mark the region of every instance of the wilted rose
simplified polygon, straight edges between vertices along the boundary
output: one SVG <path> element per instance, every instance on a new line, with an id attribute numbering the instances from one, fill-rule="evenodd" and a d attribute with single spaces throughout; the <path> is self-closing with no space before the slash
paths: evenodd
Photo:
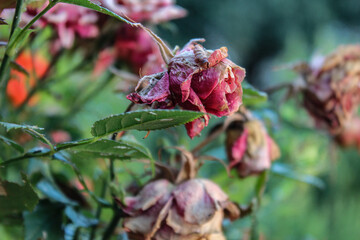
<path id="1" fill-rule="evenodd" d="M 152 104 L 156 101 L 161 108 L 173 108 L 177 103 L 182 109 L 191 110 L 214 114 L 219 117 L 227 116 L 238 110 L 242 102 L 242 90 L 241 83 L 245 76 L 245 70 L 226 58 L 228 56 L 227 49 L 223 47 L 214 51 L 208 50 L 193 40 L 178 53 L 169 62 L 167 71 L 144 77 L 140 81 L 138 85 L 137 91 L 127 96 L 128 99 L 136 103 Z M 188 135 L 192 138 L 200 133 L 203 128 L 208 124 L 209 116 L 205 114 L 205 117 L 186 124 Z M 147 86 L 140 89 L 143 85 Z"/>
<path id="2" fill-rule="evenodd" d="M 25 100 L 31 87 L 35 86 L 36 80 L 40 78 L 44 75 L 48 68 L 48 61 L 44 57 L 37 53 L 33 55 L 28 51 L 24 51 L 16 58 L 15 62 L 28 73 L 28 75 L 25 73 L 15 69 L 11 69 L 9 83 L 8 81 L 6 92 L 9 99 L 12 105 L 16 107 L 20 106 Z M 29 100 L 29 104 L 31 105 L 35 104 L 37 100 L 36 96 Z"/>
<path id="3" fill-rule="evenodd" d="M 155 24 L 168 21 L 174 19 L 183 17 L 187 14 L 186 10 L 179 6 L 175 5 L 175 1 L 171 0 L 100 0 L 103 6 L 122 16 L 126 16 L 135 21 L 136 22 L 142 22 L 146 21 Z"/>
<path id="4" fill-rule="evenodd" d="M 338 48 L 335 52 L 316 64 L 318 66 L 309 66 L 309 70 L 303 73 L 307 85 L 303 91 L 304 99 L 304 106 L 314 118 L 317 125 L 328 129 L 331 134 L 336 134 L 340 132 L 346 121 L 352 117 L 354 111 L 360 102 L 360 45 L 349 45 Z"/>
<path id="5" fill-rule="evenodd" d="M 226 145 L 228 158 L 230 162 L 229 167 L 236 169 L 240 177 L 246 177 L 246 176 L 258 174 L 271 167 L 271 162 L 280 156 L 279 148 L 269 135 L 268 135 L 264 126 L 259 120 L 253 119 L 248 119 L 244 121 L 237 121 L 230 125 L 230 126 L 227 130 Z"/>
<path id="6" fill-rule="evenodd" d="M 131 216 L 124 219 L 124 229 L 129 232 L 131 239 L 146 239 L 163 240 L 174 239 L 178 240 L 199 239 L 225 239 L 222 233 L 222 229 L 221 225 L 224 217 L 224 211 L 227 210 L 232 213 L 231 217 L 236 218 L 239 213 L 236 207 L 228 199 L 227 195 L 215 184 L 209 180 L 201 179 L 192 179 L 182 183 L 175 187 L 166 180 L 158 180 L 147 185 L 136 197 L 130 198 L 124 200 L 128 207 L 124 210 Z"/>

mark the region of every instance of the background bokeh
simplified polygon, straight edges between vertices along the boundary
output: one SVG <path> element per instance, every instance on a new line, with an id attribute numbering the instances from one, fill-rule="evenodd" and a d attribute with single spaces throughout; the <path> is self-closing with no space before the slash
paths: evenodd
<path id="1" fill-rule="evenodd" d="M 312 122 L 307 113 L 301 106 L 301 97 L 295 95 L 288 101 L 282 102 L 284 91 L 279 91 L 269 96 L 269 101 L 264 105 L 253 107 L 254 112 L 266 122 L 269 131 L 280 147 L 282 155 L 275 163 L 270 172 L 270 177 L 257 220 L 261 239 L 272 240 L 319 240 L 358 239 L 360 232 L 360 156 L 356 149 L 342 150 L 335 146 L 325 132 L 313 128 Z M 263 89 L 285 82 L 293 81 L 297 76 L 286 66 L 301 61 L 309 61 L 314 54 L 328 54 L 339 45 L 344 44 L 358 43 L 360 38 L 360 0 L 317 0 L 313 1 L 299 0 L 255 0 L 251 1 L 237 0 L 208 1 L 202 0 L 178 0 L 178 4 L 188 10 L 188 17 L 162 24 L 156 27 L 157 33 L 172 46 L 183 46 L 189 39 L 202 37 L 206 39 L 204 46 L 210 50 L 224 46 L 229 48 L 230 59 L 247 70 L 246 80 L 258 88 Z M 107 83 L 105 75 L 96 80 L 91 75 L 92 67 L 88 67 L 55 82 L 41 93 L 41 103 L 31 109 L 26 109 L 21 114 L 9 113 L 8 117 L 15 122 L 24 122 L 41 126 L 48 130 L 64 129 L 70 133 L 73 139 L 90 136 L 90 129 L 93 122 L 111 114 L 123 112 L 129 103 L 123 94 L 113 94 L 120 79 Z M 217 162 L 208 162 L 200 172 L 201 176 L 210 178 L 221 186 L 231 199 L 245 205 L 250 201 L 256 180 L 255 176 L 241 180 L 229 177 Z M 153 149 L 153 155 L 157 156 L 157 149 L 179 142 L 186 147 L 194 146 L 199 139 L 189 142 L 183 127 L 163 133 L 152 132 L 148 138 L 142 141 Z M 74 160 L 83 174 L 93 180 L 94 188 L 99 187 L 105 167 L 98 162 L 79 159 Z M 224 222 L 225 232 L 229 240 L 246 239 L 251 223 L 250 217 L 233 222 Z M 126 167 L 127 171 L 119 172 L 120 191 L 133 181 L 134 175 L 141 176 L 144 172 L 142 163 L 117 162 L 118 167 Z M 69 67 L 83 61 L 84 49 L 74 49 L 59 61 L 56 73 L 58 77 Z M 15 220 L 5 225 L 0 225 L 0 239 L 21 239 L 22 231 Z M 220 138 L 203 151 L 226 161 L 224 146 L 220 147 L 224 139 Z M 32 50 L 38 50 L 49 56 L 45 48 L 50 29 L 46 29 L 32 42 Z M 26 165 L 28 173 L 49 171 L 49 164 L 39 164 L 40 160 L 33 159 Z M 52 163 L 51 171 L 61 174 L 70 179 L 75 176 L 70 168 L 60 163 Z M 0 174 L 9 180 L 18 180 L 18 164 L 10 167 L 5 171 L 0 169 Z M 83 91 L 92 92 L 95 88 L 96 95 L 88 99 L 81 99 Z M 203 137 L 220 120 L 214 117 L 211 121 L 210 127 L 203 133 Z M 6 30 L 0 26 L 0 38 L 6 38 Z M 175 151 L 165 150 L 163 156 L 175 155 Z M 106 210 L 101 218 L 106 219 L 112 214 Z M 146 178 L 136 178 L 139 184 L 146 182 Z M 0 146 L 0 159 L 6 150 Z M 133 133 L 141 140 L 143 133 Z"/>

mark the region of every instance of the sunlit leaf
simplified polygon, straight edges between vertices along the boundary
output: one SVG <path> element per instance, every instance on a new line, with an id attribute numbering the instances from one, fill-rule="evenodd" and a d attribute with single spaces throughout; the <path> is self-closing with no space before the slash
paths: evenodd
<path id="1" fill-rule="evenodd" d="M 243 95 L 242 97 L 244 105 L 248 106 L 249 105 L 254 105 L 266 102 L 267 100 L 267 95 L 266 93 L 259 90 L 258 90 L 248 83 L 247 82 L 243 82 L 242 85 L 243 91 Z"/>
<path id="2" fill-rule="evenodd" d="M 92 135 L 98 137 L 121 131 L 134 129 L 143 131 L 163 129 L 187 123 L 196 119 L 204 115 L 204 113 L 192 111 L 172 110 L 144 110 L 140 111 L 130 112 L 110 116 L 99 121 L 95 122 L 91 130 Z"/>

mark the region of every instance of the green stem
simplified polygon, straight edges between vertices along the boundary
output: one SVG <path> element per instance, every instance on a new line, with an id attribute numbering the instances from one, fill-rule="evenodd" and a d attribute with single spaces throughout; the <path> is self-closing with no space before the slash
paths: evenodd
<path id="1" fill-rule="evenodd" d="M 70 144 L 58 147 L 53 147 L 53 150 L 49 150 L 42 152 L 29 153 L 25 153 L 24 155 L 14 158 L 8 160 L 1 163 L 0 162 L 0 167 L 1 167 L 17 162 L 21 160 L 27 159 L 35 157 L 46 157 L 51 156 L 57 152 L 58 152 L 62 150 L 77 146 L 93 143 L 99 139 L 99 137 L 95 137 L 82 142 L 77 142 L 73 144 Z"/>
<path id="2" fill-rule="evenodd" d="M 8 43 L 8 45 L 10 41 L 16 28 L 18 27 L 19 22 L 21 13 L 21 9 L 23 4 L 23 0 L 18 0 L 16 4 L 16 7 L 12 23 L 9 38 Z M 7 78 L 8 72 L 10 61 L 10 57 L 5 52 L 0 68 L 0 87 L 1 85 L 2 79 L 6 79 Z M 6 97 L 6 85 L 5 83 L 3 93 L 3 97 L 1 105 L 4 104 Z"/>
<path id="3" fill-rule="evenodd" d="M 101 190 L 100 197 L 103 199 L 105 197 L 107 182 L 106 178 L 104 178 Z M 99 203 L 96 210 L 95 217 L 96 219 L 100 219 L 101 214 L 102 210 L 102 205 L 100 204 Z M 97 226 L 95 225 L 93 226 L 92 227 L 91 232 L 89 238 L 89 240 L 93 240 L 95 236 Z"/>

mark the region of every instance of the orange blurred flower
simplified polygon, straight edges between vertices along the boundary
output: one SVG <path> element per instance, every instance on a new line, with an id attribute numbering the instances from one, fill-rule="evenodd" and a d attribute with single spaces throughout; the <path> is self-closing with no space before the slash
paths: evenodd
<path id="1" fill-rule="evenodd" d="M 33 55 L 28 51 L 24 51 L 16 58 L 15 62 L 28 72 L 28 75 L 15 69 L 11 69 L 10 75 L 10 79 L 8 83 L 6 92 L 9 99 L 11 103 L 14 107 L 18 107 L 24 102 L 28 95 L 29 89 L 34 86 L 39 78 L 43 77 L 48 67 L 48 61 L 44 57 L 37 53 Z M 36 95 L 29 100 L 29 105 L 34 105 L 37 101 Z"/>

